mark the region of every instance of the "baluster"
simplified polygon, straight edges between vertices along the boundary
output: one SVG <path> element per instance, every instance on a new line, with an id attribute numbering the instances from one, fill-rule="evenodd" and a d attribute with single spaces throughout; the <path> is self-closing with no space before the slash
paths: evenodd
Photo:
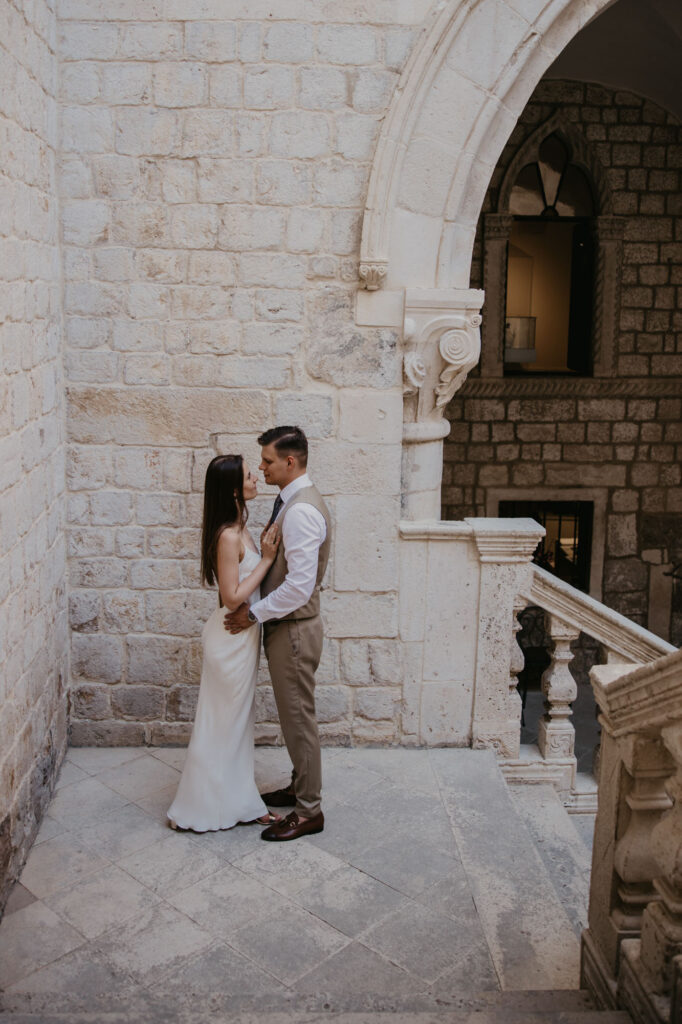
<path id="1" fill-rule="evenodd" d="M 516 749 L 511 751 L 509 756 L 518 757 L 520 744 L 520 728 L 522 712 L 522 703 L 521 696 L 518 690 L 518 676 L 525 666 L 525 659 L 523 651 L 518 641 L 517 635 L 523 627 L 518 617 L 521 611 L 526 607 L 527 601 L 517 596 L 513 605 L 511 642 L 510 651 L 510 673 L 508 703 L 509 713 L 509 720 L 516 732 L 517 740 Z"/>
<path id="2" fill-rule="evenodd" d="M 574 754 L 575 731 L 570 719 L 572 713 L 571 704 L 577 696 L 577 687 L 568 667 L 573 657 L 570 647 L 571 641 L 579 636 L 579 630 L 553 615 L 549 615 L 549 631 L 554 643 L 551 663 L 543 674 L 541 683 L 545 701 L 545 713 L 539 722 L 538 741 L 539 748 L 544 760 L 566 763 L 567 770 L 562 789 L 571 790 L 575 780 L 576 762 Z"/>
<path id="3" fill-rule="evenodd" d="M 652 834 L 652 845 L 659 871 L 654 884 L 660 896 L 659 900 L 648 905 L 643 915 L 640 954 L 640 962 L 645 976 L 641 979 L 645 989 L 668 996 L 672 993 L 674 974 L 674 958 L 682 954 L 682 725 L 676 724 L 664 728 L 661 733 L 664 744 L 674 759 L 676 771 L 665 788 L 674 802 L 672 808 L 661 817 Z"/>
<path id="4" fill-rule="evenodd" d="M 653 881 L 659 871 L 652 841 L 653 830 L 664 812 L 672 806 L 665 784 L 674 768 L 661 739 L 631 735 L 620 741 L 620 751 L 624 766 L 631 780 L 630 788 L 624 799 L 629 811 L 624 829 L 616 842 L 614 857 L 616 892 L 612 915 L 620 939 L 637 936 L 641 930 L 643 911 L 650 902 L 659 898 Z"/>

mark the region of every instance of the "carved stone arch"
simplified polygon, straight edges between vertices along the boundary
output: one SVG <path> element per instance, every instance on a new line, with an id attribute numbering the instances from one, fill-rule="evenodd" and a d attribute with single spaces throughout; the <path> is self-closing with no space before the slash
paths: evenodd
<path id="1" fill-rule="evenodd" d="M 583 133 L 573 125 L 565 123 L 560 112 L 556 112 L 538 127 L 532 133 L 519 148 L 508 166 L 499 189 L 497 205 L 497 213 L 508 214 L 511 192 L 522 168 L 538 159 L 541 143 L 554 132 L 567 142 L 570 152 L 570 162 L 586 172 L 595 190 L 595 197 L 598 203 L 598 214 L 609 215 L 613 212 L 612 192 L 604 169 L 593 148 Z"/>

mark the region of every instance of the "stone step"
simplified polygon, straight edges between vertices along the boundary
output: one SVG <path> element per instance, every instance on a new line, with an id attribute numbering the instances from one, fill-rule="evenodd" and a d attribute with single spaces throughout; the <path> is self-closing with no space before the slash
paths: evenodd
<path id="1" fill-rule="evenodd" d="M 575 826 L 574 816 L 567 813 L 554 787 L 546 784 L 510 785 L 509 790 L 516 808 L 525 823 L 557 894 L 578 936 L 587 925 L 587 917 L 591 863 L 591 856 L 582 838 Z"/>
<path id="2" fill-rule="evenodd" d="M 574 989 L 578 987 L 580 951 L 579 936 L 552 882 L 551 876 L 502 776 L 494 750 L 443 749 L 431 751 L 431 761 L 449 817 L 486 940 L 503 990 Z"/>

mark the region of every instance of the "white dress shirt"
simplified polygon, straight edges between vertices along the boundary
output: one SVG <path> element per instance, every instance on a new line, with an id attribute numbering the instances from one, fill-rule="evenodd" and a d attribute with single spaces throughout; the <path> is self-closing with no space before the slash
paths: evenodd
<path id="1" fill-rule="evenodd" d="M 326 538 L 327 529 L 325 519 L 318 509 L 302 501 L 295 504 L 287 514 L 282 527 L 282 539 L 288 570 L 284 582 L 267 596 L 251 606 L 251 613 L 261 622 L 273 619 L 279 619 L 302 607 L 309 601 L 314 589 L 317 577 L 319 548 Z M 280 509 L 276 521 L 280 521 L 291 498 L 302 489 L 313 485 L 310 477 L 304 473 L 281 490 L 280 495 L 284 503 Z"/>

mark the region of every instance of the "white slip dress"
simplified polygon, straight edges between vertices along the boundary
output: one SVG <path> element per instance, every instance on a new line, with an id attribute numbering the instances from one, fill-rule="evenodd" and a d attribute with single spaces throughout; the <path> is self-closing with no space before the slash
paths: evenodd
<path id="1" fill-rule="evenodd" d="M 198 702 L 193 730 L 177 793 L 167 813 L 170 824 L 199 832 L 227 829 L 242 821 L 249 821 L 268 813 L 258 791 L 254 777 L 254 705 L 260 646 L 260 626 L 253 626 L 233 636 L 224 627 L 225 608 L 216 608 L 205 624 L 202 634 L 203 659 Z M 261 557 L 247 547 L 239 569 L 240 580 L 253 571 Z M 259 599 L 258 588 L 249 599 L 250 604 Z"/>

